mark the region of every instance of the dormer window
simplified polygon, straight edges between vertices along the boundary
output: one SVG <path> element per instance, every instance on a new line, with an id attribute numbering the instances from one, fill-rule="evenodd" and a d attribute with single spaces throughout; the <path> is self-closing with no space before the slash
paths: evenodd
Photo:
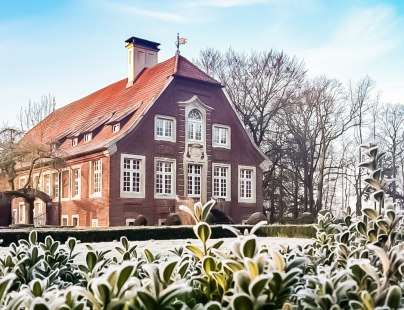
<path id="1" fill-rule="evenodd" d="M 200 111 L 196 109 L 192 109 L 188 114 L 188 140 L 190 141 L 194 141 L 201 142 L 202 140 L 202 115 Z"/>
<path id="2" fill-rule="evenodd" d="M 72 147 L 77 146 L 78 142 L 78 138 L 73 138 L 72 141 L 72 146 L 74 146 Z"/>
<path id="3" fill-rule="evenodd" d="M 112 132 L 115 133 L 120 131 L 120 123 L 115 123 L 117 124 L 112 125 Z"/>
<path id="4" fill-rule="evenodd" d="M 87 133 L 89 134 L 85 134 L 84 139 L 85 142 L 88 142 L 92 140 L 92 133 Z"/>

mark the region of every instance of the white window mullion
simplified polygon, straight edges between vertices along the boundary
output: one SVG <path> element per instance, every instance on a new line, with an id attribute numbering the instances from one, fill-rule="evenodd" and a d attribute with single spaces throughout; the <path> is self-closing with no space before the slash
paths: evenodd
<path id="1" fill-rule="evenodd" d="M 200 165 L 189 164 L 188 167 L 188 196 L 191 197 L 200 197 L 201 193 L 201 172 L 202 166 Z"/>
<path id="2" fill-rule="evenodd" d="M 136 155 L 125 154 L 121 154 L 121 197 L 134 198 L 143 198 L 144 196 L 145 164 L 145 157 Z"/>
<path id="3" fill-rule="evenodd" d="M 175 118 L 167 116 L 156 116 L 155 119 L 155 140 L 163 140 L 168 141 L 175 142 L 176 138 L 175 137 Z"/>
<path id="4" fill-rule="evenodd" d="M 213 164 L 212 166 L 213 184 L 213 197 L 215 198 L 219 198 L 224 199 L 228 201 L 230 200 L 230 165 L 228 164 Z"/>
<path id="5" fill-rule="evenodd" d="M 252 203 L 256 201 L 255 192 L 255 188 L 256 188 L 255 184 L 256 180 L 255 173 L 255 167 L 253 167 L 239 166 L 239 201 L 244 202 L 248 202 Z"/>
<path id="6" fill-rule="evenodd" d="M 156 158 L 155 161 L 155 198 L 174 197 L 175 195 L 174 183 L 175 179 L 175 160 L 170 159 Z"/>

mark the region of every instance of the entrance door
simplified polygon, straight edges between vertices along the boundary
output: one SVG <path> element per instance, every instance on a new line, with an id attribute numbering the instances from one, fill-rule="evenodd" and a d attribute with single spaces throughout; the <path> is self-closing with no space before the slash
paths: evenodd
<path id="1" fill-rule="evenodd" d="M 187 183 L 187 191 L 188 197 L 199 198 L 201 197 L 201 187 L 202 165 L 193 164 L 189 164 L 188 166 Z"/>
<path id="2" fill-rule="evenodd" d="M 21 224 L 25 224 L 25 220 L 26 216 L 25 211 L 25 204 L 24 202 L 20 202 L 19 205 L 19 221 L 17 221 Z"/>

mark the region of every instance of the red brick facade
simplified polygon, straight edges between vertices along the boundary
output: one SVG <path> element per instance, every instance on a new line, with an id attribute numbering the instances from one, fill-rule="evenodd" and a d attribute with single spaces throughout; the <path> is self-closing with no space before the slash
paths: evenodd
<path id="1" fill-rule="evenodd" d="M 163 223 L 170 213 L 177 212 L 181 200 L 191 197 L 205 201 L 215 196 L 213 189 L 222 197 L 216 205 L 237 222 L 247 219 L 250 214 L 262 209 L 262 174 L 268 163 L 267 159 L 252 142 L 233 109 L 221 85 L 206 75 L 182 57 L 177 56 L 167 61 L 145 70 L 128 88 L 123 80 L 55 112 L 43 123 L 52 129 L 68 159 L 66 168 L 59 179 L 59 199 L 55 194 L 57 190 L 55 171 L 43 169 L 41 173 L 41 189 L 50 194 L 54 202 L 60 202 L 60 224 L 84 226 L 117 226 L 130 224 L 138 215 L 144 215 L 151 226 Z M 88 113 L 89 120 L 83 119 L 73 126 L 61 119 L 61 115 L 79 113 Z M 22 221 L 20 203 L 16 198 L 13 204 L 13 214 L 17 222 Z M 46 212 L 38 201 L 36 215 Z M 197 111 L 198 118 L 195 122 L 191 118 L 191 111 Z M 159 128 L 166 131 L 157 133 L 157 122 L 165 122 Z M 91 141 L 85 141 L 85 137 L 89 132 L 92 136 Z M 21 178 L 27 173 L 21 170 L 16 186 Z M 35 129 L 27 136 L 35 139 Z M 113 132 L 114 124 L 119 126 L 119 132 Z M 240 197 L 241 187 L 245 197 Z M 77 138 L 77 146 L 71 142 Z M 161 134 L 170 137 L 162 139 Z M 56 128 L 54 122 L 61 125 Z"/>

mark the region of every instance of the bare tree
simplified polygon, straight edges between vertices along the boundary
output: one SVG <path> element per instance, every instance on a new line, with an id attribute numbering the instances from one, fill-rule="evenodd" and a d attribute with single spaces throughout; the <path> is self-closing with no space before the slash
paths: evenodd
<path id="1" fill-rule="evenodd" d="M 20 112 L 17 116 L 17 118 L 23 131 L 26 132 L 42 121 L 46 117 L 55 110 L 56 103 L 55 98 L 50 95 L 45 95 L 41 97 L 40 102 L 37 102 L 29 100 L 28 106 L 21 107 Z"/>
<path id="2" fill-rule="evenodd" d="M 404 134 L 404 105 L 399 104 L 395 105 L 387 104 L 381 108 L 379 116 L 379 128 L 380 140 L 384 146 L 387 151 L 388 149 L 391 156 L 390 170 L 390 174 L 393 179 L 397 179 L 398 167 L 398 163 L 403 152 Z M 397 192 L 397 186 L 396 182 L 392 182 L 392 193 L 393 202 L 397 201 L 396 200 Z"/>
<path id="3" fill-rule="evenodd" d="M 5 125 L 0 131 L 0 171 L 6 176 L 9 189 L 1 193 L 10 197 L 19 197 L 24 199 L 29 207 L 26 210 L 28 223 L 33 224 L 33 218 L 34 202 L 38 198 L 46 202 L 50 199 L 48 195 L 38 189 L 38 182 L 33 181 L 33 172 L 35 169 L 40 170 L 46 166 L 60 166 L 64 162 L 63 157 L 58 150 L 56 141 L 44 141 L 46 129 L 40 122 L 55 109 L 55 98 L 50 96 L 42 96 L 40 103 L 30 101 L 28 107 L 22 108 L 18 116 L 20 123 L 21 129 L 16 129 Z M 15 179 L 19 169 L 27 169 L 29 172 L 25 183 L 17 189 Z M 23 133 L 40 124 L 35 133 L 33 141 L 29 139 L 22 139 Z"/>
<path id="4" fill-rule="evenodd" d="M 304 65 L 295 58 L 291 58 L 284 53 L 273 50 L 265 52 L 253 52 L 249 55 L 235 52 L 230 48 L 224 55 L 213 49 L 208 49 L 201 52 L 200 58 L 195 61 L 201 68 L 219 80 L 226 88 L 229 95 L 244 123 L 251 133 L 254 140 L 257 145 L 266 148 L 263 144 L 267 139 L 269 126 L 272 119 L 284 106 L 288 104 L 303 82 L 305 77 Z"/>

